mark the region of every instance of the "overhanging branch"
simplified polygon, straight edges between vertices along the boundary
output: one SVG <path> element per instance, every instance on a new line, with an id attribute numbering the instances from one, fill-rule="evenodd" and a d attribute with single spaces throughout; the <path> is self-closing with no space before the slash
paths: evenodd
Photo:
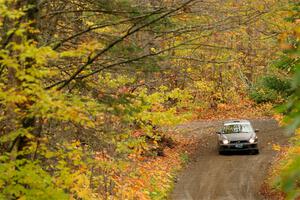
<path id="1" fill-rule="evenodd" d="M 116 40 L 110 44 L 105 48 L 98 53 L 91 57 L 89 57 L 87 62 L 83 65 L 67 80 L 63 83 L 64 84 L 57 89 L 60 90 L 67 86 L 72 80 L 76 79 L 76 78 L 84 69 L 90 65 L 95 61 L 101 56 L 108 51 L 113 47 L 121 42 L 128 37 L 132 35 L 142 29 L 152 24 L 157 22 L 171 14 L 175 12 L 176 12 L 195 0 L 188 0 L 188 1 L 184 3 L 180 6 L 148 22 L 128 32 L 123 36 Z M 48 86 L 49 90 L 51 87 L 49 88 Z"/>

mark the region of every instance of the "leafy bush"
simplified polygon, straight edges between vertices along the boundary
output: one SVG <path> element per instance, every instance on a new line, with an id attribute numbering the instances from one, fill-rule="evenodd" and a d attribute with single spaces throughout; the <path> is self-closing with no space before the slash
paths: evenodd
<path id="1" fill-rule="evenodd" d="M 253 88 L 250 93 L 250 98 L 256 102 L 256 103 L 260 103 L 273 102 L 277 99 L 278 93 L 274 90 L 267 88 Z"/>
<path id="2" fill-rule="evenodd" d="M 289 95 L 291 92 L 291 84 L 289 80 L 287 79 L 284 80 L 279 78 L 275 76 L 265 76 L 262 80 L 264 86 L 270 89 L 272 89 L 282 94 L 284 94 Z"/>
<path id="3" fill-rule="evenodd" d="M 253 86 L 250 92 L 250 98 L 256 102 L 257 103 L 268 103 L 266 102 L 277 103 L 282 102 L 282 99 L 288 97 L 291 93 L 291 84 L 289 80 L 287 79 L 281 79 L 275 76 L 264 76 Z"/>

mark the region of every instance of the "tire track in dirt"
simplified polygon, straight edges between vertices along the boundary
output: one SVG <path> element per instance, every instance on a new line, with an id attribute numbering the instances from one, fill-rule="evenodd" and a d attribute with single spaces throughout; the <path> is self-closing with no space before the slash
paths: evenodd
<path id="1" fill-rule="evenodd" d="M 246 153 L 240 153 L 228 155 L 218 155 L 217 146 L 217 137 L 215 133 L 222 125 L 222 121 L 213 121 L 207 122 L 203 121 L 186 124 L 177 127 L 177 130 L 188 136 L 193 134 L 200 138 L 203 144 L 200 147 L 195 159 L 183 173 L 178 177 L 178 182 L 175 186 L 171 199 L 176 200 L 260 200 L 264 198 L 259 193 L 260 186 L 265 178 L 269 166 L 277 152 L 271 149 L 273 144 L 279 144 L 283 145 L 287 143 L 288 138 L 284 133 L 283 129 L 280 128 L 275 120 L 271 119 L 255 119 L 251 121 L 254 128 L 260 130 L 259 134 L 258 132 L 260 153 L 259 155 L 249 155 Z"/>

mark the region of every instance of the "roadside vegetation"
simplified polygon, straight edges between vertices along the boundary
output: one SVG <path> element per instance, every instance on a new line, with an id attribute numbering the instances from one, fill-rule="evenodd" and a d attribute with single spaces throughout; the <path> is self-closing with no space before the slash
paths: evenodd
<path id="1" fill-rule="evenodd" d="M 289 115 L 295 128 L 300 124 L 298 113 L 299 106 L 298 81 L 299 28 L 292 29 L 300 23 L 297 14 L 288 21 L 284 19 L 292 13 L 299 14 L 298 6 L 288 4 L 289 0 L 241 1 L 231 0 L 225 1 L 171 0 L 103 0 L 95 1 L 73 0 L 0 0 L 0 199 L 46 199 L 166 199 L 171 190 L 176 174 L 188 160 L 198 143 L 194 138 L 186 138 L 168 128 L 195 119 L 203 119 L 270 116 L 272 106 L 282 104 L 289 98 L 293 100 L 285 110 Z M 283 179 L 282 184 L 297 183 L 296 179 Z M 293 173 L 299 171 L 291 166 L 286 172 Z M 283 54 L 277 42 L 278 37 L 282 42 Z M 298 188 L 293 187 L 287 194 L 292 195 Z M 279 59 L 279 63 L 272 62 Z"/>
<path id="2" fill-rule="evenodd" d="M 299 153 L 300 145 L 299 141 L 300 139 L 299 130 L 300 122 L 299 107 L 300 103 L 299 100 L 300 96 L 299 91 L 300 70 L 299 61 L 300 49 L 299 45 L 300 39 L 300 6 L 299 2 L 291 2 L 292 7 L 290 10 L 289 16 L 285 19 L 291 23 L 290 29 L 283 33 L 280 38 L 280 46 L 282 50 L 281 58 L 276 61 L 276 67 L 284 71 L 285 75 L 281 81 L 286 83 L 281 84 L 280 90 L 277 89 L 278 94 L 282 94 L 284 105 L 278 106 L 277 111 L 282 114 L 277 116 L 277 120 L 281 123 L 281 125 L 286 127 L 286 132 L 293 136 L 290 140 L 289 146 L 285 147 L 281 147 L 277 145 L 274 145 L 274 149 L 280 152 L 279 156 L 273 165 L 270 172 L 270 177 L 267 181 L 262 190 L 265 196 L 275 199 L 299 199 L 300 195 L 299 181 L 300 179 L 300 158 Z"/>

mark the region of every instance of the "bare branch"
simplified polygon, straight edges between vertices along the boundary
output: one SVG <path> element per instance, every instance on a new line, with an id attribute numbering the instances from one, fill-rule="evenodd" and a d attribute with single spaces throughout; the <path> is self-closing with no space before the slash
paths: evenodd
<path id="1" fill-rule="evenodd" d="M 136 20 L 151 16 L 155 14 L 160 14 L 158 13 L 162 10 L 157 10 L 153 12 L 153 13 L 136 17 L 123 20 L 113 23 L 108 23 L 100 25 L 96 25 L 88 27 L 87 29 L 73 35 L 58 42 L 53 48 L 53 50 L 55 50 L 62 46 L 65 42 L 69 41 L 82 35 L 91 31 L 104 28 L 111 26 L 115 26 L 117 25 L 124 24 L 124 23 Z"/>
<path id="2" fill-rule="evenodd" d="M 48 13 L 45 15 L 41 16 L 41 18 L 45 18 L 51 16 L 64 14 L 73 13 L 82 13 L 86 12 L 95 13 L 101 13 L 113 15 L 118 14 L 141 14 L 141 12 L 135 11 L 125 11 L 113 10 L 95 9 L 82 9 L 80 10 L 63 10 L 55 11 Z M 154 12 L 156 11 L 149 11 L 151 12 L 146 12 L 146 14 L 149 14 Z M 145 13 L 145 12 L 143 13 L 144 15 Z"/>
<path id="3" fill-rule="evenodd" d="M 172 57 L 175 59 L 179 59 L 192 61 L 196 61 L 202 63 L 210 63 L 221 64 L 230 63 L 236 61 L 236 60 L 223 61 L 209 60 L 204 60 L 193 57 Z"/>
<path id="4" fill-rule="evenodd" d="M 187 5 L 196 0 L 189 0 L 180 6 L 162 15 L 157 18 L 150 21 L 136 28 L 129 32 L 128 32 L 123 36 L 113 42 L 105 48 L 98 53 L 92 57 L 88 58 L 88 61 L 75 72 L 68 80 L 64 82 L 64 84 L 60 87 L 57 89 L 59 90 L 63 89 L 65 87 L 81 73 L 84 69 L 95 61 L 102 55 L 108 51 L 113 47 L 121 42 L 126 38 L 144 28 L 156 22 L 181 9 Z"/>

